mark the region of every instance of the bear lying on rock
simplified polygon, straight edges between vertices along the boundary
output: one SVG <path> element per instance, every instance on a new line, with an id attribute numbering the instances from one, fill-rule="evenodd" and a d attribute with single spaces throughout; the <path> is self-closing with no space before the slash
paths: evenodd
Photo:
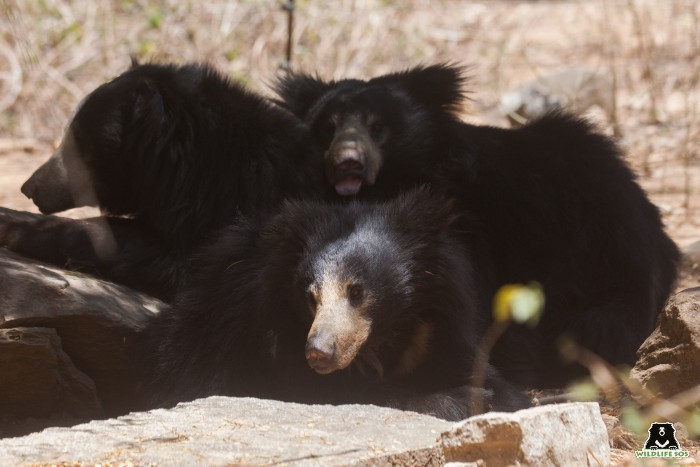
<path id="1" fill-rule="evenodd" d="M 450 230 L 455 218 L 450 203 L 422 188 L 380 204 L 351 203 L 345 206 L 307 202 L 286 203 L 281 213 L 262 225 L 241 222 L 229 228 L 195 260 L 192 284 L 182 293 L 171 310 L 158 317 L 151 327 L 150 338 L 156 348 L 154 391 L 159 404 L 167 405 L 210 395 L 252 396 L 307 403 L 370 403 L 424 412 L 455 421 L 468 416 L 473 395 L 481 397 L 489 409 L 512 410 L 528 406 L 530 401 L 502 380 L 489 366 L 484 390 L 469 387 L 479 336 L 491 307 L 474 284 L 476 272 L 463 242 L 456 239 Z"/>
<path id="2" fill-rule="evenodd" d="M 28 179 L 21 189 L 45 215 L 84 205 L 99 206 L 104 216 L 80 221 L 0 209 L 0 244 L 28 257 L 102 277 L 169 301 L 186 280 L 189 256 L 217 230 L 241 215 L 259 215 L 276 210 L 286 197 L 322 197 L 324 191 L 320 155 L 315 154 L 307 133 L 297 119 L 204 65 L 134 64 L 129 70 L 90 93 L 79 106 L 56 153 Z"/>

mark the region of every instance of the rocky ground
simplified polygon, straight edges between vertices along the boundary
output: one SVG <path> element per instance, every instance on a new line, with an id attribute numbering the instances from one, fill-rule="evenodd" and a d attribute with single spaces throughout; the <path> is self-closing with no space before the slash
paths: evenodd
<path id="1" fill-rule="evenodd" d="M 607 465 L 610 456 L 605 425 L 595 403 L 553 405 L 510 414 L 488 414 L 458 423 L 451 423 L 423 415 L 372 406 L 313 406 L 249 399 L 212 397 L 180 405 L 175 409 L 132 414 L 115 420 L 97 421 L 70 429 L 53 429 L 21 439 L 0 440 L 0 463 L 18 465 L 29 461 L 33 465 L 247 465 L 337 466 L 362 465 L 416 467 L 441 466 L 448 462 L 469 462 L 461 465 L 530 465 L 534 466 L 589 465 Z M 551 430 L 541 430 L 540 426 L 548 426 Z"/>

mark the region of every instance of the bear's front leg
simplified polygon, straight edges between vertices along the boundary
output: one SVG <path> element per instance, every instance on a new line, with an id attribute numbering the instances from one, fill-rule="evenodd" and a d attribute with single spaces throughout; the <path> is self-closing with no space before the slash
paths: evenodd
<path id="1" fill-rule="evenodd" d="M 12 210 L 0 207 L 0 246 L 7 248 L 26 257 L 50 263 L 59 266 L 66 267 L 64 257 L 61 253 L 60 245 L 63 231 L 65 232 L 67 219 L 62 219 L 58 217 Z"/>
<path id="2" fill-rule="evenodd" d="M 186 273 L 187 252 L 176 255 L 155 233 L 151 232 L 136 220 L 124 218 L 98 217 L 82 220 L 77 220 L 48 215 L 20 212 L 0 207 L 0 247 L 5 247 L 23 256 L 126 285 L 165 300 L 170 300 L 181 283 Z"/>
<path id="3" fill-rule="evenodd" d="M 449 390 L 428 394 L 417 394 L 411 395 L 405 394 L 390 400 L 388 405 L 403 410 L 408 410 L 429 415 L 451 421 L 457 421 L 465 419 L 471 416 L 471 406 L 474 397 L 480 397 L 484 400 L 488 400 L 493 397 L 492 391 L 474 388 L 470 386 L 463 386 Z"/>

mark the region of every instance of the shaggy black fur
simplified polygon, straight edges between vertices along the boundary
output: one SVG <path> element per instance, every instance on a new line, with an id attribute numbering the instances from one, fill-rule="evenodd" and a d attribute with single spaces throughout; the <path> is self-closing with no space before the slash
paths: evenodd
<path id="1" fill-rule="evenodd" d="M 562 366 L 556 344 L 565 335 L 614 364 L 634 364 L 636 350 L 652 330 L 657 316 L 673 287 L 679 252 L 664 232 L 658 209 L 650 203 L 613 141 L 595 131 L 586 121 L 561 114 L 552 114 L 518 129 L 509 130 L 465 124 L 456 116 L 463 99 L 464 70 L 449 64 L 416 68 L 367 80 L 324 81 L 305 74 L 292 74 L 277 82 L 278 103 L 305 120 L 324 153 L 326 181 L 340 195 L 382 200 L 412 185 L 427 183 L 456 199 L 459 210 L 472 212 L 481 226 L 481 243 L 476 249 L 480 273 L 492 294 L 502 284 L 537 281 L 545 287 L 546 314 L 537 328 L 512 327 L 496 350 L 493 361 L 510 379 L 529 386 L 558 386 L 582 372 L 580 368 Z"/>
<path id="2" fill-rule="evenodd" d="M 261 226 L 243 223 L 230 227 L 196 259 L 192 282 L 173 307 L 151 326 L 151 340 L 158 346 L 154 390 L 163 406 L 212 394 L 261 397 L 309 403 L 372 403 L 421 411 L 451 420 L 468 416 L 472 395 L 479 393 L 489 409 L 510 410 L 527 406 L 529 400 L 502 381 L 492 368 L 487 369 L 486 390 L 468 387 L 479 331 L 484 325 L 483 304 L 473 283 L 475 272 L 462 242 L 455 241 L 449 229 L 454 220 L 449 203 L 420 189 L 386 203 L 337 206 L 312 202 L 286 204 L 280 214 Z"/>
<path id="3" fill-rule="evenodd" d="M 285 197 L 319 197 L 323 192 L 322 171 L 302 125 L 294 117 L 226 79 L 206 65 L 137 65 L 94 91 L 81 103 L 56 154 L 27 181 L 22 189 L 46 215 L 81 205 L 97 205 L 106 216 L 83 221 L 13 212 L 7 209 L 0 210 L 0 243 L 24 255 L 104 277 L 169 300 L 185 280 L 187 261 L 193 250 L 215 230 L 229 223 L 238 215 L 261 215 L 277 208 Z"/>

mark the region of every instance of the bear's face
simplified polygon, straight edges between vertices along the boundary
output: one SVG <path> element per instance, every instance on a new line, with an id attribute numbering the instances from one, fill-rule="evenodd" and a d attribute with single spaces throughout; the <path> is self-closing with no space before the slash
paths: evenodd
<path id="1" fill-rule="evenodd" d="M 398 154 L 408 156 L 419 147 L 429 144 L 430 137 L 421 122 L 427 120 L 425 113 L 407 96 L 381 85 L 344 86 L 312 114 L 308 116 L 312 133 L 323 149 L 326 180 L 340 196 L 353 196 L 359 194 L 363 187 L 367 190 L 375 185 L 380 174 L 388 174 L 399 161 L 392 159 L 387 155 Z"/>
<path id="2" fill-rule="evenodd" d="M 272 231 L 276 234 L 265 239 L 274 250 L 275 264 L 295 264 L 291 296 L 300 316 L 305 327 L 306 339 L 305 355 L 308 364 L 318 373 L 325 374 L 344 369 L 352 364 L 363 372 L 372 371 L 376 374 L 396 376 L 409 373 L 421 363 L 428 350 L 432 333 L 432 316 L 427 308 L 434 305 L 432 284 L 446 262 L 441 256 L 440 248 L 446 242 L 452 244 L 446 231 L 454 219 L 451 203 L 422 189 L 401 195 L 391 203 L 382 204 L 316 205 L 288 205 Z M 289 275 L 280 270 L 280 278 Z"/>
<path id="3" fill-rule="evenodd" d="M 374 340 L 379 341 L 385 323 L 392 323 L 399 328 L 401 322 L 410 318 L 410 299 L 413 294 L 411 260 L 397 251 L 395 243 L 388 233 L 364 224 L 349 235 L 329 244 L 310 261 L 304 275 L 309 278 L 305 287 L 308 300 L 308 312 L 312 322 L 307 336 L 306 357 L 310 366 L 321 375 L 348 367 L 362 351 L 362 361 L 378 370 L 379 356 L 375 355 Z"/>
<path id="4" fill-rule="evenodd" d="M 326 82 L 304 75 L 293 75 L 278 82 L 276 90 L 281 99 L 280 103 L 305 121 L 309 126 L 316 141 L 323 150 L 326 179 L 339 196 L 350 196 L 375 192 L 379 190 L 393 192 L 415 184 L 416 174 L 421 174 L 430 163 L 434 163 L 436 138 L 443 118 L 452 116 L 461 103 L 462 70 L 445 64 L 377 77 L 368 81 L 352 80 Z"/>
<path id="5" fill-rule="evenodd" d="M 152 78 L 140 75 L 141 67 L 136 66 L 113 80 L 97 88 L 81 102 L 56 152 L 22 185 L 22 192 L 33 201 L 42 213 L 49 214 L 81 206 L 99 206 L 106 212 L 113 214 L 131 214 L 136 209 L 133 167 L 142 152 L 152 150 L 156 145 L 165 118 L 161 95 L 155 89 Z"/>

